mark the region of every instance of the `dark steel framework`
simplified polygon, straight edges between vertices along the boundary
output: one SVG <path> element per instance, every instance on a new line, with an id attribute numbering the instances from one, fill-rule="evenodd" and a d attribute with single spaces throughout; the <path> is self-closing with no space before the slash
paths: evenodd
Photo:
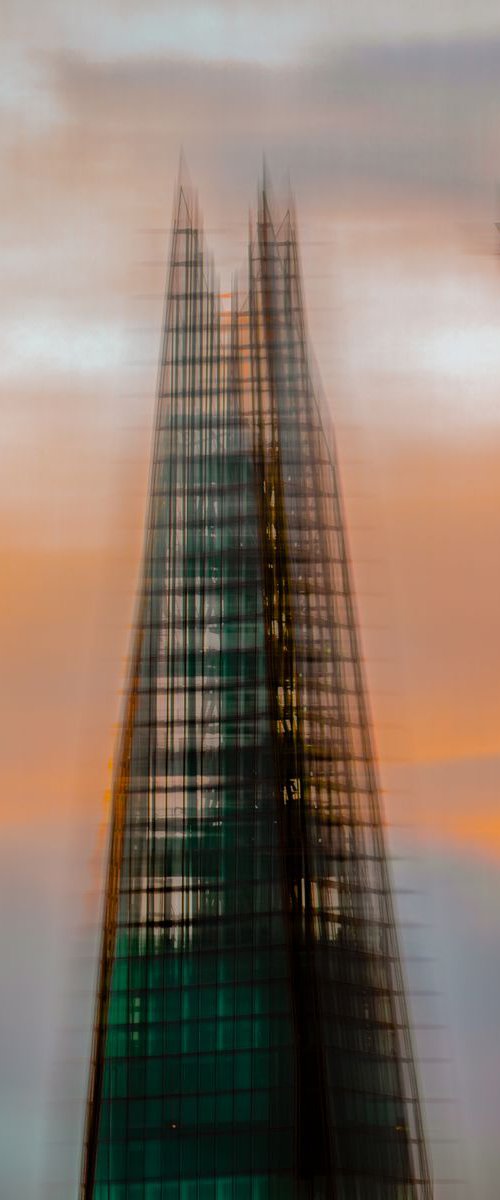
<path id="1" fill-rule="evenodd" d="M 81 1182 L 81 1200 L 427 1200 L 432 1196 L 379 807 L 335 461 L 309 368 L 293 212 L 276 225 L 264 185 L 250 245 L 248 299 L 240 306 L 236 292 L 227 318 L 221 312 L 194 202 L 179 189 L 171 250 L 144 558 L 128 693 L 115 783 L 103 936 Z"/>

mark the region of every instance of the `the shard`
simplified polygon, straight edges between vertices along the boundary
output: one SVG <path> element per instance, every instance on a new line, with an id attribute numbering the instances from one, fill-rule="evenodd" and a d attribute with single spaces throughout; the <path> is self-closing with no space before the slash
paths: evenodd
<path id="1" fill-rule="evenodd" d="M 81 1179 L 81 1200 L 428 1200 L 432 1195 L 378 799 L 334 451 L 309 364 L 293 211 L 276 220 L 264 185 L 250 239 L 245 298 L 234 292 L 231 311 L 222 311 L 194 200 L 179 187 L 167 289 L 143 565 L 114 790 L 100 966 Z"/>

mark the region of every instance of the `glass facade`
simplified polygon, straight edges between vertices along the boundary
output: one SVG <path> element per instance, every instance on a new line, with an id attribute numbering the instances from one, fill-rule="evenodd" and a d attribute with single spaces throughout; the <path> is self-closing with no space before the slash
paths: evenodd
<path id="1" fill-rule="evenodd" d="M 250 253 L 248 301 L 221 315 L 197 217 L 180 188 L 171 253 L 143 569 L 114 797 L 100 969 L 81 1183 L 81 1200 L 417 1200 L 431 1195 L 363 690 L 335 464 L 308 366 L 294 224 L 289 213 L 277 229 L 263 189 Z"/>

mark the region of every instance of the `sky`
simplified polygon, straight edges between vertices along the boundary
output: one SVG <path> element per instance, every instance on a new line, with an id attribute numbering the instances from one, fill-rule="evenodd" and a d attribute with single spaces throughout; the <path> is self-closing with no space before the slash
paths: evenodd
<path id="1" fill-rule="evenodd" d="M 141 545 L 169 227 L 181 148 L 199 196 L 223 291 L 245 259 L 248 221 L 265 152 L 277 195 L 295 194 L 310 337 L 335 428 L 376 740 L 432 1153 L 437 1179 L 436 1196 L 494 1200 L 497 1194 L 500 1093 L 500 699 L 498 510 L 500 497 L 500 261 L 496 230 L 500 144 L 500 12 L 493 0 L 386 0 L 169 3 L 98 0 L 3 0 L 0 54 L 0 255 L 3 285 L 0 297 L 0 532 L 4 570 L 0 594 L 1 714 L 0 864 L 2 971 L 0 983 L 0 1194 L 7 1200 L 29 1200 L 75 1194 L 95 965 L 96 926 L 109 805 L 110 765 L 118 721 Z"/>

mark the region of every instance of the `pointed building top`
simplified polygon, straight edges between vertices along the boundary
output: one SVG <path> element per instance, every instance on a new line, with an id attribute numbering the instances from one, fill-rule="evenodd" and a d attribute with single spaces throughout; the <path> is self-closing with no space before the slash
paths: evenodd
<path id="1" fill-rule="evenodd" d="M 175 229 L 185 228 L 194 229 L 198 224 L 198 206 L 196 193 L 193 187 L 183 148 L 182 147 L 179 156 L 176 191 L 175 195 L 173 224 Z"/>

